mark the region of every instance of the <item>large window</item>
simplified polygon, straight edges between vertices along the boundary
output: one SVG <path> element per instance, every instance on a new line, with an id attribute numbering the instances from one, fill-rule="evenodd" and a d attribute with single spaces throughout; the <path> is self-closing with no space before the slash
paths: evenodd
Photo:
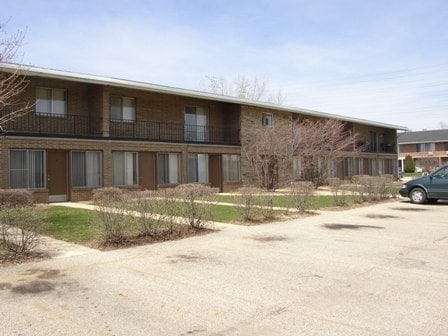
<path id="1" fill-rule="evenodd" d="M 344 168 L 344 177 L 351 177 L 353 174 L 353 158 L 344 158 L 344 164 L 343 162 Z"/>
<path id="2" fill-rule="evenodd" d="M 45 188 L 45 155 L 44 151 L 38 150 L 10 150 L 9 155 L 9 166 L 10 188 Z"/>
<path id="3" fill-rule="evenodd" d="M 157 159 L 158 172 L 157 170 L 158 178 L 158 184 L 180 184 L 180 155 L 177 153 L 159 153 Z"/>
<path id="4" fill-rule="evenodd" d="M 185 141 L 199 141 L 204 142 L 208 141 L 209 137 L 208 118 L 208 112 L 204 108 L 196 107 L 185 107 Z"/>
<path id="5" fill-rule="evenodd" d="M 435 143 L 419 143 L 421 144 L 417 144 L 417 152 L 433 152 L 435 149 Z"/>
<path id="6" fill-rule="evenodd" d="M 138 184 L 138 154 L 134 152 L 112 152 L 113 166 L 113 185 L 122 186 L 132 186 Z"/>
<path id="7" fill-rule="evenodd" d="M 208 154 L 189 154 L 188 159 L 188 182 L 192 183 L 196 182 L 203 183 L 208 183 Z"/>
<path id="8" fill-rule="evenodd" d="M 49 114 L 57 116 L 65 116 L 67 113 L 67 103 L 66 90 L 62 89 L 51 88 L 37 87 L 36 92 L 36 113 L 41 114 Z"/>
<path id="9" fill-rule="evenodd" d="M 115 96 L 110 96 L 111 119 L 117 121 L 135 121 L 135 100 L 134 98 Z"/>
<path id="10" fill-rule="evenodd" d="M 240 180 L 240 155 L 232 155 L 224 154 L 223 157 L 223 178 L 224 182 L 239 182 Z"/>
<path id="11" fill-rule="evenodd" d="M 72 151 L 72 187 L 96 187 L 101 186 L 101 172 L 102 168 L 101 157 L 101 152 L 93 151 L 95 152 L 85 151 Z"/>

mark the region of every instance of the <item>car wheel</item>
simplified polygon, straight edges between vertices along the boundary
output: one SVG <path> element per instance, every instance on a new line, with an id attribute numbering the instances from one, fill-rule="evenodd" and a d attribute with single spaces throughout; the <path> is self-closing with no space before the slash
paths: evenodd
<path id="1" fill-rule="evenodd" d="M 424 190 L 420 188 L 413 188 L 410 194 L 410 199 L 412 203 L 415 203 L 420 204 L 425 203 L 426 199 L 426 194 Z"/>

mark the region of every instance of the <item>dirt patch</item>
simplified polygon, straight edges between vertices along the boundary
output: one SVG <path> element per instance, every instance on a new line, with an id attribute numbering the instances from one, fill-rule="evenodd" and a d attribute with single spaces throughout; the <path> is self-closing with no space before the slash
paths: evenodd
<path id="1" fill-rule="evenodd" d="M 375 214 L 369 214 L 364 217 L 375 219 L 376 218 L 381 219 L 385 219 L 400 218 L 397 216 L 389 215 Z"/>
<path id="2" fill-rule="evenodd" d="M 0 267 L 15 265 L 30 262 L 38 261 L 46 259 L 50 258 L 49 257 L 48 255 L 43 253 L 31 252 L 27 254 L 18 254 L 6 252 L 4 251 L 5 252 L 0 252 Z"/>
<path id="3" fill-rule="evenodd" d="M 267 242 L 284 241 L 288 241 L 289 239 L 288 237 L 280 235 L 256 235 L 258 236 L 254 236 L 248 237 L 251 239 L 262 242 Z"/>
<path id="4" fill-rule="evenodd" d="M 104 251 L 117 249 L 133 247 L 143 245 L 158 243 L 167 241 L 178 240 L 186 238 L 195 236 L 199 236 L 210 233 L 214 232 L 214 230 L 204 228 L 200 229 L 194 229 L 190 227 L 185 226 L 181 226 L 174 229 L 159 231 L 153 233 L 143 234 L 141 233 L 136 235 L 124 237 L 121 241 L 113 242 L 94 241 L 89 243 L 88 246 L 93 248 L 102 250 Z"/>

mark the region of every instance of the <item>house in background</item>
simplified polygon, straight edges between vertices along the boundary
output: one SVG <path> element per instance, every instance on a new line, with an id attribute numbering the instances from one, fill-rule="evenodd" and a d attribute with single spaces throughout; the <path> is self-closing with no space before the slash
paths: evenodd
<path id="1" fill-rule="evenodd" d="M 438 167 L 448 163 L 448 129 L 441 129 L 437 130 L 430 130 L 400 133 L 398 134 L 399 156 L 399 168 L 404 170 L 404 161 L 406 156 L 409 155 L 413 158 L 416 166 L 416 170 L 420 172 L 428 172 Z"/>
<path id="2" fill-rule="evenodd" d="M 36 201 L 43 202 L 89 200 L 95 188 L 114 186 L 138 190 L 153 190 L 191 182 L 205 183 L 225 192 L 240 188 L 252 173 L 240 150 L 252 137 L 255 130 L 265 127 L 275 127 L 276 121 L 283 119 L 291 122 L 299 118 L 330 118 L 344 121 L 351 132 L 359 134 L 364 151 L 351 155 L 334 165 L 332 175 L 345 178 L 360 174 L 378 175 L 383 174 L 397 174 L 396 133 L 403 127 L 360 119 L 212 94 L 126 80 L 54 70 L 0 63 L 0 72 L 13 73 L 19 71 L 30 83 L 18 98 L 35 104 L 34 111 L 5 125 L 5 131 L 0 137 L 0 188 L 24 188 L 32 190 Z M 11 111 L 0 111 L 1 116 Z"/>

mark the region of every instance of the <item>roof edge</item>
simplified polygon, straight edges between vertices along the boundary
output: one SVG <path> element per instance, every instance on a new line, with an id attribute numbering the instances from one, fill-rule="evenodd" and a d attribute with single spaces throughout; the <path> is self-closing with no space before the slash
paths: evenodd
<path id="1" fill-rule="evenodd" d="M 154 92 L 178 95 L 194 98 L 214 100 L 221 102 L 252 106 L 299 114 L 331 119 L 336 119 L 366 125 L 405 131 L 408 131 L 407 127 L 363 119 L 322 112 L 318 111 L 263 102 L 228 96 L 218 95 L 201 91 L 191 90 L 149 83 L 95 75 L 58 70 L 20 64 L 8 63 L 4 63 L 0 62 L 0 70 L 8 72 L 18 72 L 25 75 L 58 79 L 88 83 L 92 84 L 107 85 L 125 88 L 150 91 Z"/>

